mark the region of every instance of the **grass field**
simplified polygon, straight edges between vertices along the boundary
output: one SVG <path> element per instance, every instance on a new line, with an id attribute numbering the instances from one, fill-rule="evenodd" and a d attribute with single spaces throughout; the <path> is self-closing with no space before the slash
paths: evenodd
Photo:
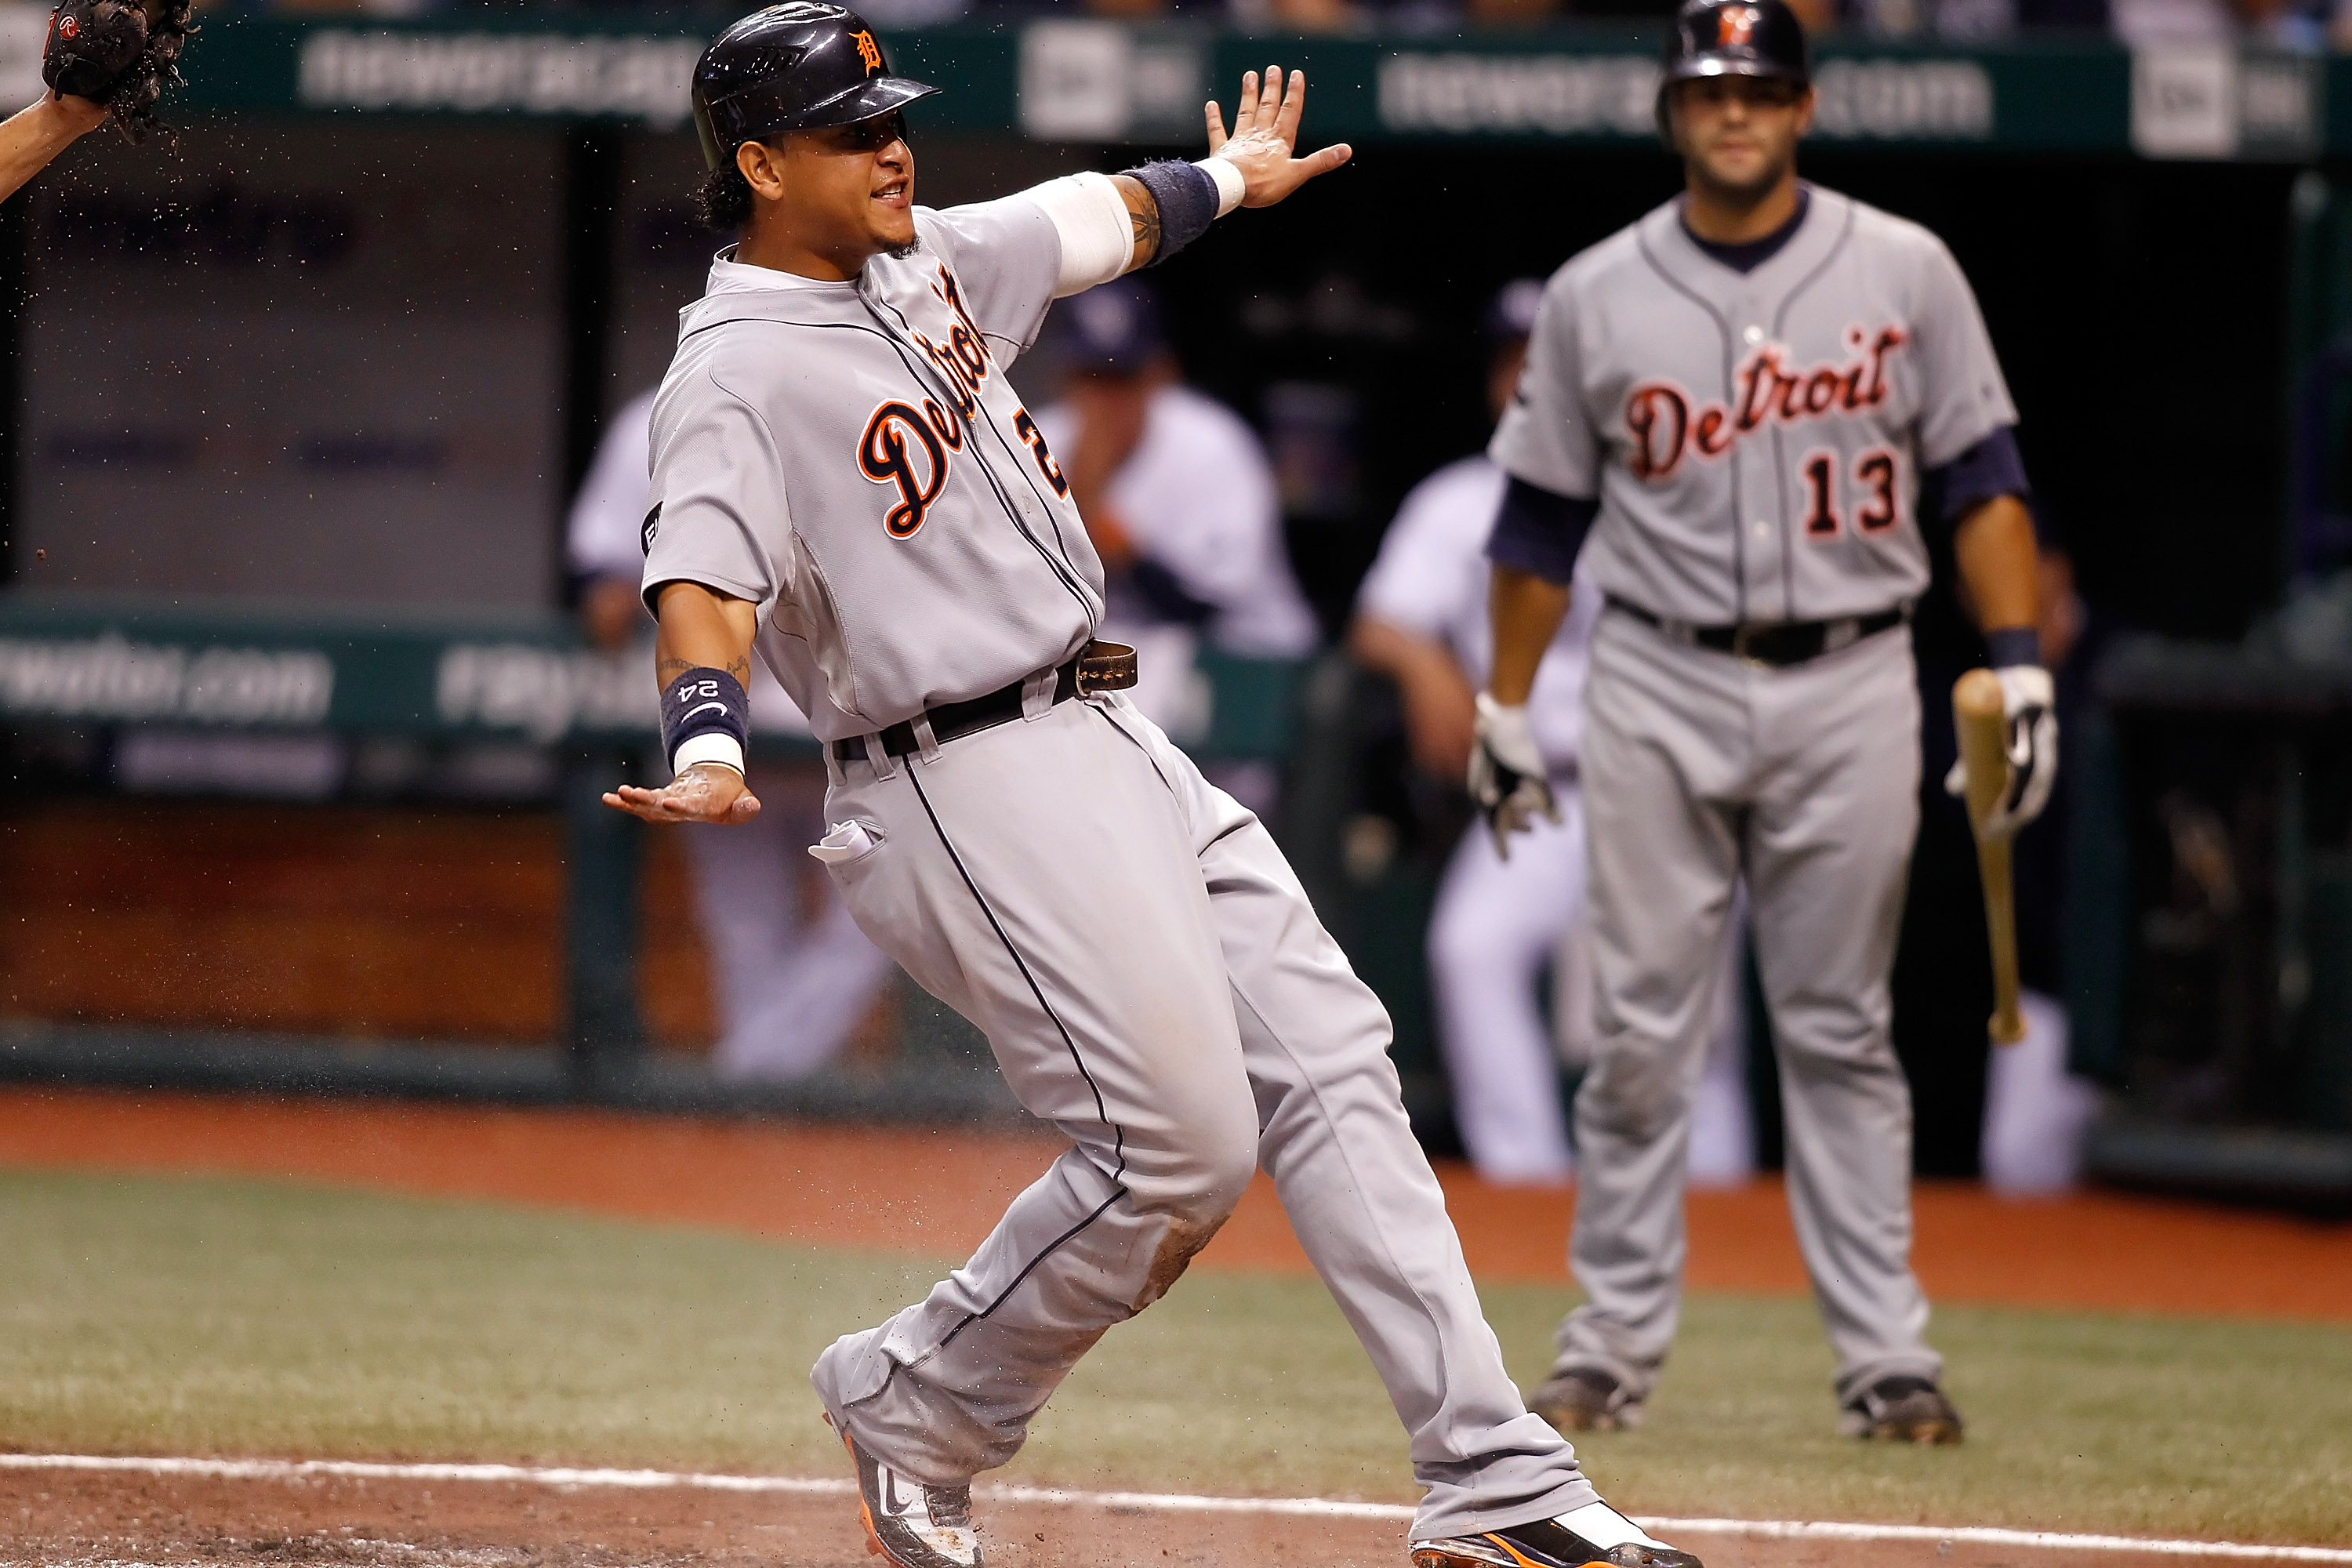
<path id="1" fill-rule="evenodd" d="M 0 1446 L 27 1450 L 525 1459 L 834 1474 L 839 1462 L 804 1383 L 806 1366 L 832 1335 L 875 1321 L 927 1287 L 937 1268 L 922 1262 L 488 1205 L 407 1200 L 245 1181 L 109 1178 L 0 1173 Z M 1964 1523 L 2352 1545 L 2352 1330 L 1981 1309 L 1942 1310 L 1934 1331 L 1972 1430 L 1958 1450 L 1887 1449 L 1836 1437 L 1827 1387 L 1829 1360 L 1808 1302 L 1717 1296 L 1691 1301 L 1680 1349 L 1644 1430 L 1585 1444 L 1587 1466 L 1618 1504 L 1639 1512 Z M 1102 1343 L 1057 1397 L 1006 1479 L 1098 1487 L 1412 1499 L 1399 1428 L 1343 1321 L 1312 1281 L 1201 1273 Z M 1521 1379 L 1541 1373 L 1559 1296 L 1511 1287 L 1486 1293 L 1490 1316 Z"/>

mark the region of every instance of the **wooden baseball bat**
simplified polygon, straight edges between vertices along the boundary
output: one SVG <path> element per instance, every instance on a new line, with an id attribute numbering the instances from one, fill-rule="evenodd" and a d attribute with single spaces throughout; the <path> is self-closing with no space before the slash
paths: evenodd
<path id="1" fill-rule="evenodd" d="M 1997 675 L 1979 668 L 1962 676 L 1954 686 L 1952 699 L 1954 720 L 1964 772 L 1966 809 L 1976 837 L 1990 942 L 1995 1000 L 1988 1034 L 1995 1045 L 2014 1045 L 2026 1033 L 2019 1009 L 2019 984 L 2011 842 L 2007 837 L 1987 837 L 1983 822 L 2011 785 L 2011 768 L 2005 744 L 2004 696 Z"/>

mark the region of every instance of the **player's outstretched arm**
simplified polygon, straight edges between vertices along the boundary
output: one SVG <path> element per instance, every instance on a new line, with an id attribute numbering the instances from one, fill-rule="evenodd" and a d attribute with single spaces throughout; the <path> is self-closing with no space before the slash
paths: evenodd
<path id="1" fill-rule="evenodd" d="M 761 805 L 749 789 L 740 764 L 749 711 L 743 690 L 751 678 L 751 655 L 757 625 L 756 605 L 691 581 L 665 584 L 657 597 L 656 676 L 663 688 L 665 740 L 673 759 L 682 763 L 671 782 L 657 790 L 627 785 L 602 796 L 606 805 L 653 822 L 741 823 L 757 815 Z M 732 742 L 732 762 L 691 759 L 704 739 Z M 698 729 L 697 720 L 724 721 L 733 722 Z"/>
<path id="2" fill-rule="evenodd" d="M 109 110 L 101 104 L 52 91 L 0 124 L 0 200 L 12 195 L 74 141 L 104 123 Z"/>

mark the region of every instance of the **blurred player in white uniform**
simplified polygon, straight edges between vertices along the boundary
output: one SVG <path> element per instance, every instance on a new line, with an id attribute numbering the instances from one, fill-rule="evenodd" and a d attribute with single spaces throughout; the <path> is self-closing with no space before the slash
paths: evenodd
<path id="1" fill-rule="evenodd" d="M 1574 1169 L 1551 1040 L 1538 998 L 1544 966 L 1556 967 L 1560 1051 L 1577 1063 L 1590 1058 L 1591 995 L 1582 961 L 1585 826 L 1575 776 L 1587 648 L 1601 599 L 1582 594 L 1543 658 L 1531 699 L 1531 726 L 1550 770 L 1560 821 L 1538 820 L 1529 833 L 1512 840 L 1507 862 L 1482 826 L 1465 833 L 1449 863 L 1430 922 L 1428 952 L 1441 1039 L 1464 1142 L 1483 1178 L 1509 1185 L 1562 1183 Z M 1358 659 L 1398 682 L 1414 763 L 1443 780 L 1462 777 L 1473 742 L 1475 693 L 1490 666 L 1486 544 L 1506 484 L 1503 471 L 1483 452 L 1438 468 L 1407 496 L 1360 590 L 1349 641 Z M 1738 984 L 1738 921 L 1733 921 L 1718 995 L 1719 1029 L 1696 1101 L 1690 1158 L 1693 1180 L 1717 1184 L 1746 1179 L 1754 1165 Z M 1516 384 L 1543 289 L 1539 279 L 1507 285 L 1487 310 L 1489 410 L 1498 416 Z"/>
<path id="2" fill-rule="evenodd" d="M 1192 658 L 1202 643 L 1243 658 L 1299 658 L 1313 651 L 1318 626 L 1287 564 L 1276 479 L 1260 440 L 1245 421 L 1223 404 L 1186 385 L 1163 335 L 1157 301 L 1146 285 L 1128 278 L 1056 302 L 1050 321 L 1067 378 L 1061 399 L 1037 415 L 1037 423 L 1050 447 L 1058 454 L 1108 581 L 1103 636 L 1138 647 L 1141 677 L 1129 698 L 1176 740 L 1189 741 L 1205 718 L 1204 694 L 1197 689 Z M 1255 809 L 1266 809 L 1275 789 L 1271 771 L 1223 765 L 1212 769 L 1212 780 Z"/>
<path id="3" fill-rule="evenodd" d="M 889 976 L 891 963 L 861 933 L 822 871 L 813 874 L 803 847 L 824 836 L 824 771 L 814 757 L 806 763 L 755 762 L 751 775 L 766 809 L 750 825 L 726 829 L 694 824 L 681 830 L 714 967 L 722 1034 L 713 1057 L 717 1070 L 729 1077 L 790 1079 L 821 1068 L 836 1056 Z M 648 508 L 649 431 L 654 393 L 651 389 L 615 414 L 573 505 L 567 529 L 568 564 L 583 581 L 581 618 L 591 641 L 608 650 L 626 647 L 652 631 L 638 593 L 644 567 L 642 527 Z M 809 734 L 805 719 L 763 665 L 749 686 L 756 722 L 765 733 Z"/>

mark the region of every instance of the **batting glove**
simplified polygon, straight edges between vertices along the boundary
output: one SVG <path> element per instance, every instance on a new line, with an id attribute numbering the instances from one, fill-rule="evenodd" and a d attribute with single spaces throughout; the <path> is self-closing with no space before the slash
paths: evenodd
<path id="1" fill-rule="evenodd" d="M 1509 836 L 1528 829 L 1538 814 L 1557 825 L 1562 818 L 1549 785 L 1548 772 L 1534 742 L 1526 706 L 1503 706 L 1484 691 L 1476 696 L 1475 740 L 1468 764 L 1467 789 L 1494 836 L 1498 856 L 1507 861 Z"/>
<path id="2" fill-rule="evenodd" d="M 1995 670 L 2003 692 L 2007 757 L 2011 765 L 2009 785 L 1979 828 L 1985 837 L 2011 837 L 2039 816 L 2047 805 L 2058 766 L 2057 721 L 2054 710 L 2054 684 L 2049 671 L 2039 665 L 2017 664 Z M 1965 765 L 1957 761 L 1944 781 L 1947 793 L 1959 798 L 1966 794 Z"/>

